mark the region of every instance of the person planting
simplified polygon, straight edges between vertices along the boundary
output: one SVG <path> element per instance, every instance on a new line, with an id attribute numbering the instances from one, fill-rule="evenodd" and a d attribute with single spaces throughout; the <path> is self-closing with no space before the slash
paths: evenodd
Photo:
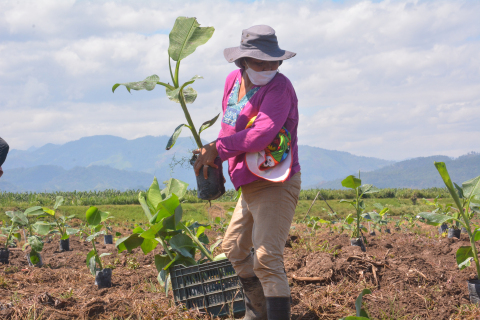
<path id="1" fill-rule="evenodd" d="M 295 211 L 301 186 L 301 176 L 298 158 L 297 137 L 298 116 L 297 99 L 292 83 L 278 69 L 284 60 L 294 57 L 295 53 L 280 49 L 274 29 L 265 25 L 257 25 L 242 31 L 240 47 L 226 48 L 223 54 L 228 62 L 234 62 L 238 68 L 227 76 L 222 104 L 223 114 L 220 133 L 217 140 L 194 151 L 198 156 L 194 166 L 197 177 L 200 173 L 207 179 L 209 166 L 216 167 L 214 160 L 218 155 L 222 161 L 228 161 L 230 178 L 236 189 L 242 191 L 223 241 L 223 249 L 239 276 L 245 293 L 246 315 L 244 319 L 290 319 L 290 291 L 283 265 L 283 252 Z M 255 253 L 250 250 L 253 246 Z"/>

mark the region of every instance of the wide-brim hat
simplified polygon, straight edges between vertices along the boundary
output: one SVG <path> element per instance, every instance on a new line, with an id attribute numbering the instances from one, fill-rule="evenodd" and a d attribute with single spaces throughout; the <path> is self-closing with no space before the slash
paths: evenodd
<path id="1" fill-rule="evenodd" d="M 281 61 L 289 59 L 295 56 L 296 53 L 280 49 L 274 29 L 266 25 L 256 25 L 242 31 L 242 34 L 240 46 L 236 47 L 226 48 L 224 51 L 224 56 L 229 63 L 234 62 L 238 67 L 242 68 L 239 59 L 247 57 L 265 61 Z"/>

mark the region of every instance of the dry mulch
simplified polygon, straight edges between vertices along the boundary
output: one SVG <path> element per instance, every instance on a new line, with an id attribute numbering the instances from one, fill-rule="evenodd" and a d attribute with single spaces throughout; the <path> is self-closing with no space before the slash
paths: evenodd
<path id="1" fill-rule="evenodd" d="M 359 247 L 350 247 L 348 234 L 334 234 L 326 232 L 313 236 L 314 242 L 309 245 L 309 238 L 293 236 L 287 244 L 285 255 L 285 267 L 291 283 L 296 319 L 338 319 L 344 316 L 347 310 L 351 316 L 355 313 L 354 305 L 356 297 L 365 288 L 371 289 L 372 293 L 364 298 L 369 315 L 373 319 L 480 319 L 480 309 L 470 304 L 467 286 L 467 280 L 475 278 L 476 272 L 473 266 L 459 272 L 455 259 L 455 253 L 460 246 L 469 246 L 467 235 L 462 235 L 460 240 L 434 237 L 436 230 L 429 227 L 423 227 L 422 234 L 427 229 L 431 230 L 430 236 L 420 235 L 407 230 L 367 237 L 366 253 L 362 252 Z M 318 281 L 300 281 L 306 277 L 315 278 L 324 278 Z"/>
<path id="2" fill-rule="evenodd" d="M 316 234 L 305 233 L 304 226 L 297 226 L 287 242 L 285 250 L 285 267 L 291 286 L 293 302 L 292 319 L 337 319 L 355 313 L 354 301 L 363 288 L 371 288 L 372 294 L 364 297 L 366 307 L 372 319 L 477 319 L 480 315 L 480 310 L 469 303 L 466 281 L 475 276 L 474 266 L 459 272 L 455 262 L 455 252 L 460 245 L 470 245 L 464 234 L 460 240 L 434 237 L 436 230 L 425 226 L 416 233 L 407 230 L 367 237 L 366 254 L 357 247 L 350 246 L 348 235 L 323 231 Z M 11 250 L 10 265 L 0 266 L 0 319 L 206 319 L 210 318 L 198 311 L 185 311 L 174 304 L 171 295 L 166 297 L 156 279 L 157 275 L 152 254 L 144 255 L 138 248 L 131 254 L 117 254 L 114 245 L 97 245 L 99 252 L 112 252 L 113 254 L 104 258 L 104 263 L 114 266 L 111 288 L 99 290 L 94 284 L 94 278 L 85 267 L 85 258 L 92 244 L 82 242 L 76 237 L 72 237 L 70 243 L 72 251 L 62 252 L 58 251 L 58 239 L 46 244 L 42 254 L 44 264 L 42 268 L 28 267 L 24 252 L 15 248 Z"/>

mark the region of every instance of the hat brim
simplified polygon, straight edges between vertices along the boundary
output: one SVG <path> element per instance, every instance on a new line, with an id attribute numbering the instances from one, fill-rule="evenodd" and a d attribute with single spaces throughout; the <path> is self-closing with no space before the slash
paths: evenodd
<path id="1" fill-rule="evenodd" d="M 241 58 L 254 58 L 259 60 L 268 61 L 281 61 L 289 59 L 295 56 L 296 53 L 284 50 L 278 50 L 273 52 L 269 52 L 269 53 L 257 50 L 241 50 L 240 47 L 233 47 L 224 49 L 224 56 L 227 61 L 231 63 Z"/>
<path id="2" fill-rule="evenodd" d="M 282 182 L 286 181 L 291 171 L 292 161 L 291 152 L 288 153 L 286 158 L 274 167 L 263 171 L 260 170 L 259 167 L 264 161 L 264 152 L 263 150 L 259 152 L 250 153 L 246 153 L 245 160 L 247 167 L 252 174 L 263 179 L 274 182 Z"/>

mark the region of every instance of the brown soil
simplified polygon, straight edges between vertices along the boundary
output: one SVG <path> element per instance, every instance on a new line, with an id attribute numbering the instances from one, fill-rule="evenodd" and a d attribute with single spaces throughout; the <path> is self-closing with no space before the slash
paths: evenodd
<path id="1" fill-rule="evenodd" d="M 477 319 L 480 315 L 480 309 L 469 304 L 466 281 L 475 276 L 474 266 L 459 272 L 455 262 L 455 253 L 459 246 L 470 244 L 464 234 L 461 240 L 434 237 L 435 229 L 424 227 L 416 233 L 408 231 L 367 237 L 367 252 L 363 253 L 359 248 L 350 246 L 348 235 L 319 232 L 315 235 L 305 233 L 302 226 L 298 226 L 287 242 L 285 250 L 285 267 L 291 286 L 293 302 L 292 319 L 337 319 L 355 313 L 354 301 L 363 288 L 371 288 L 372 294 L 364 297 L 366 308 L 372 319 Z M 111 256 L 103 257 L 104 263 L 115 266 L 112 279 L 113 287 L 99 290 L 94 284 L 94 279 L 85 266 L 86 253 L 92 248 L 89 243 L 80 242 L 78 237 L 72 237 L 70 243 L 72 251 L 58 252 L 58 239 L 46 244 L 42 254 L 44 264 L 42 268 L 28 267 L 24 252 L 19 249 L 11 249 L 10 265 L 0 265 L 0 318 L 9 319 L 209 319 L 197 311 L 183 311 L 172 302 L 171 294 L 167 298 L 159 286 L 152 253 L 145 256 L 138 248 L 131 254 L 117 254 L 114 245 L 103 245 L 103 238 L 97 246 L 100 252 L 113 252 Z M 315 281 L 303 281 L 314 276 Z"/>
<path id="2" fill-rule="evenodd" d="M 294 311 L 298 319 L 338 319 L 344 316 L 346 311 L 350 310 L 350 316 L 355 314 L 354 304 L 356 297 L 365 288 L 371 289 L 372 295 L 365 295 L 366 308 L 372 319 L 477 319 L 480 315 L 480 310 L 470 304 L 467 286 L 467 280 L 475 278 L 475 270 L 473 266 L 459 272 L 455 259 L 455 253 L 460 246 L 469 246 L 467 235 L 461 235 L 461 240 L 444 238 L 437 239 L 431 235 L 435 235 L 435 229 L 430 228 L 430 236 L 419 235 L 411 232 L 396 232 L 367 237 L 366 254 L 358 247 L 350 246 L 348 234 L 319 233 L 311 245 L 307 238 L 297 237 L 294 241 L 288 242 L 285 254 L 285 268 L 292 284 Z M 318 281 L 298 281 L 298 277 L 319 277 L 325 279 Z M 422 233 L 429 229 L 425 226 Z"/>

